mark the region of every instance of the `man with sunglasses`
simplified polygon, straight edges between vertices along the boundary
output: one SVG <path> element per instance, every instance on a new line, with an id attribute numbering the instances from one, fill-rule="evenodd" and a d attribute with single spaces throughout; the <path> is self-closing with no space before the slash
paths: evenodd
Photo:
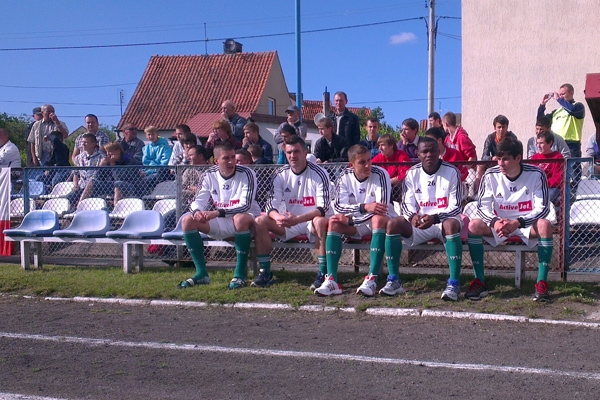
<path id="1" fill-rule="evenodd" d="M 142 165 L 142 159 L 143 155 L 142 150 L 145 145 L 144 142 L 137 137 L 138 132 L 135 124 L 131 123 L 126 123 L 123 130 L 123 139 L 116 141 L 123 147 L 124 153 L 129 155 L 130 159 L 134 160 L 136 165 Z"/>

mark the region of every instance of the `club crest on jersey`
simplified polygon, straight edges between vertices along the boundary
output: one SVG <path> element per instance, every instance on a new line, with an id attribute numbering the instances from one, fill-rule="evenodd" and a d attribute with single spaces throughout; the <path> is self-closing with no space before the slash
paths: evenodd
<path id="1" fill-rule="evenodd" d="M 301 199 L 289 199 L 289 200 L 288 204 L 293 205 L 302 205 L 306 207 L 315 206 L 316 204 L 314 197 L 310 196 L 311 197 L 304 197 Z"/>

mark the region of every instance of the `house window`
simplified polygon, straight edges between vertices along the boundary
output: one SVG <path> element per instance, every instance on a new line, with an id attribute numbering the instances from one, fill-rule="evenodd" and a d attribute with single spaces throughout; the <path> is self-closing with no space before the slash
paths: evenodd
<path id="1" fill-rule="evenodd" d="M 276 113 L 276 103 L 275 99 L 271 98 L 268 98 L 268 114 L 271 115 L 275 115 Z"/>

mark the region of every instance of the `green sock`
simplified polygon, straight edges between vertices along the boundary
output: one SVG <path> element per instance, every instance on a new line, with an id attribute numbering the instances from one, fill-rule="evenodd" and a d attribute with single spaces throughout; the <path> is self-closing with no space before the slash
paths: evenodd
<path id="1" fill-rule="evenodd" d="M 376 229 L 372 233 L 372 239 L 370 249 L 370 264 L 369 273 L 373 275 L 378 275 L 379 273 L 383 258 L 385 249 L 385 245 L 386 239 L 385 230 Z"/>
<path id="2" fill-rule="evenodd" d="M 399 270 L 400 260 L 402 248 L 402 242 L 400 234 L 386 234 L 385 241 L 385 254 L 388 270 L 388 274 L 391 275 L 399 276 Z"/>
<path id="3" fill-rule="evenodd" d="M 468 240 L 468 246 L 473 265 L 474 272 L 475 278 L 479 279 L 483 284 L 484 280 L 484 254 L 483 241 L 482 236 L 473 236 L 469 235 Z"/>
<path id="4" fill-rule="evenodd" d="M 324 255 L 318 255 L 318 262 L 319 272 L 321 272 L 323 274 L 327 274 L 327 263 L 326 256 Z"/>
<path id="5" fill-rule="evenodd" d="M 245 280 L 247 275 L 247 265 L 249 250 L 251 239 L 250 231 L 244 231 L 240 232 L 235 232 L 234 243 L 237 255 L 236 267 L 234 273 L 234 278 L 237 278 Z"/>
<path id="6" fill-rule="evenodd" d="M 341 234 L 334 232 L 328 232 L 326 239 L 326 254 L 327 270 L 329 275 L 333 277 L 336 282 L 338 281 L 337 277 L 337 273 L 339 260 L 341 256 L 342 250 L 342 241 Z"/>
<path id="7" fill-rule="evenodd" d="M 548 274 L 550 267 L 551 260 L 553 251 L 553 238 L 540 238 L 538 245 L 538 268 L 539 268 L 537 281 L 539 282 L 541 280 L 547 281 Z"/>
<path id="8" fill-rule="evenodd" d="M 450 279 L 458 281 L 460 280 L 460 275 L 462 260 L 462 244 L 460 236 L 460 232 L 455 234 L 449 235 L 446 236 L 446 245 L 445 245 L 448 258 L 449 267 L 450 271 Z"/>
<path id="9" fill-rule="evenodd" d="M 203 241 L 198 231 L 191 231 L 187 232 L 184 232 L 183 235 L 186 245 L 194 263 L 196 270 L 196 274 L 192 277 L 194 280 L 198 280 L 208 275 L 205 262 L 204 255 L 204 250 Z"/>
<path id="10" fill-rule="evenodd" d="M 270 272 L 271 263 L 271 259 L 269 254 L 265 254 L 267 255 L 259 255 L 258 254 L 257 259 L 259 266 L 259 268 L 263 270 L 267 273 Z"/>

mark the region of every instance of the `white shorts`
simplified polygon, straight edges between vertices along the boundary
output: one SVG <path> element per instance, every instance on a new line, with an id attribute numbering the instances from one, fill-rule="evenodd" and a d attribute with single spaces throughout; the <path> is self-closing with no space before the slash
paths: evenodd
<path id="1" fill-rule="evenodd" d="M 357 230 L 357 234 L 356 234 L 350 238 L 354 239 L 360 239 L 365 236 L 372 235 L 372 227 L 371 222 L 370 220 L 365 223 L 358 225 L 354 225 Z"/>
<path id="2" fill-rule="evenodd" d="M 445 243 L 446 239 L 443 233 L 442 227 L 442 223 L 438 223 L 440 224 L 435 224 L 430 227 L 426 229 L 421 229 L 413 227 L 413 233 L 411 237 L 407 238 L 402 237 L 403 242 L 408 246 L 413 246 L 421 244 L 434 239 L 437 239 Z M 462 231 L 463 221 L 460 217 L 449 217 L 455 219 L 460 222 L 461 228 L 459 232 Z"/>
<path id="3" fill-rule="evenodd" d="M 281 241 L 286 242 L 300 235 L 306 235 L 310 243 L 314 243 L 316 238 L 314 234 L 311 232 L 312 228 L 312 220 L 307 222 L 298 224 L 290 228 L 285 228 L 285 234 L 280 236 L 281 235 L 276 235 Z"/>
<path id="4" fill-rule="evenodd" d="M 492 232 L 493 236 L 483 236 L 483 238 L 486 242 L 495 247 L 504 242 L 510 237 L 518 236 L 527 247 L 531 248 L 535 247 L 538 243 L 538 238 L 530 238 L 532 226 L 525 228 L 518 228 L 509 235 L 509 237 L 499 237 L 494 229 L 492 228 Z"/>
<path id="5" fill-rule="evenodd" d="M 207 234 L 210 238 L 217 240 L 222 240 L 234 237 L 236 233 L 234 222 L 232 217 L 218 217 L 220 218 L 215 218 L 208 221 L 210 228 Z M 251 231 L 252 236 L 254 231 Z"/>

